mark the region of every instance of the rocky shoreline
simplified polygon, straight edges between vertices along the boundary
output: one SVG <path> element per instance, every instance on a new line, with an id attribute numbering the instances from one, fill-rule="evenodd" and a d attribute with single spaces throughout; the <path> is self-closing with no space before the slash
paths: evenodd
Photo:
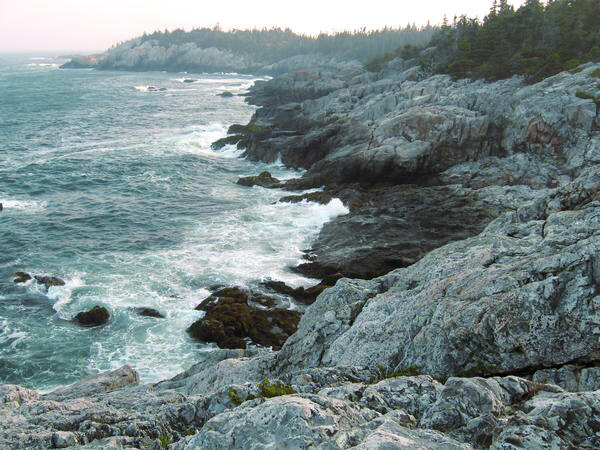
<path id="1" fill-rule="evenodd" d="M 307 169 L 304 177 L 282 183 L 264 175 L 243 183 L 288 189 L 291 193 L 280 201 L 328 201 L 337 196 L 351 211 L 326 224 L 298 271 L 323 280 L 321 291 L 299 320 L 297 330 L 275 351 L 257 348 L 216 350 L 181 375 L 154 385 L 140 385 L 136 372 L 126 367 L 45 395 L 18 386 L 0 385 L 0 445 L 4 448 L 262 448 L 266 447 L 309 448 L 596 448 L 600 446 L 600 165 L 599 64 L 588 64 L 528 86 L 519 77 L 493 83 L 426 75 L 409 61 L 393 60 L 375 74 L 353 63 L 341 63 L 336 69 L 318 68 L 287 73 L 267 82 L 256 82 L 247 99 L 259 107 L 249 124 L 233 126 L 225 142 L 245 147 L 247 158 L 269 162 L 279 158 L 288 166 Z M 248 313 L 251 295 L 223 291 L 205 306 L 224 324 L 217 307 L 223 298 Z M 292 191 L 322 188 L 305 196 Z M 272 284 L 270 290 L 286 290 L 286 285 Z"/>

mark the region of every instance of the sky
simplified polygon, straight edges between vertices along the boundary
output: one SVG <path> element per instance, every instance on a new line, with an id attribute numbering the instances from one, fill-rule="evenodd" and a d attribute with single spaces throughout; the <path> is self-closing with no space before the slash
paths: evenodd
<path id="1" fill-rule="evenodd" d="M 302 0 L 296 1 L 272 0 L 73 0 L 0 0 L 0 52 L 77 52 L 88 53 L 102 51 L 119 42 L 156 30 L 183 28 L 187 30 L 197 27 L 220 25 L 224 29 L 239 28 L 288 27 L 297 32 L 311 34 L 361 28 L 374 29 L 390 26 L 404 26 L 408 23 L 426 24 L 428 20 L 433 24 L 441 23 L 444 13 L 451 20 L 454 15 L 465 14 L 470 17 L 482 17 L 489 11 L 491 0 Z M 524 0 L 508 1 L 517 8 Z"/>

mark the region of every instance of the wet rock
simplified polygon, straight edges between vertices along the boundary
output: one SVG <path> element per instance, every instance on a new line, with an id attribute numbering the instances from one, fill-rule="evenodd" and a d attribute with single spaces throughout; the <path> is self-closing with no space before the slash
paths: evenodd
<path id="1" fill-rule="evenodd" d="M 234 94 L 229 91 L 224 91 L 217 95 L 223 98 L 229 98 L 234 96 Z"/>
<path id="2" fill-rule="evenodd" d="M 216 141 L 211 144 L 211 148 L 214 150 L 219 150 L 226 146 L 227 145 L 236 145 L 244 140 L 243 136 L 239 135 L 231 135 L 233 136 L 228 136 L 220 139 Z"/>
<path id="3" fill-rule="evenodd" d="M 285 196 L 279 199 L 279 202 L 299 203 L 303 201 L 314 202 L 322 204 L 328 204 L 334 197 L 331 193 L 327 192 L 312 192 L 307 194 L 297 195 Z"/>
<path id="4" fill-rule="evenodd" d="M 261 283 L 262 286 L 275 292 L 292 297 L 296 301 L 309 305 L 313 303 L 320 294 L 326 289 L 332 286 L 323 282 L 313 286 L 306 288 L 303 287 L 293 288 L 280 281 L 267 281 Z M 335 284 L 334 280 L 333 284 Z"/>
<path id="5" fill-rule="evenodd" d="M 238 288 L 226 288 L 214 293 L 200 304 L 196 309 L 207 312 L 205 316 L 190 326 L 187 331 L 193 338 L 206 342 L 215 342 L 220 348 L 246 348 L 245 337 L 257 344 L 277 349 L 281 347 L 285 341 L 296 329 L 300 316 L 300 312 L 280 309 L 267 309 L 251 304 L 255 303 L 273 305 L 275 301 L 263 295 L 254 295 Z"/>
<path id="6" fill-rule="evenodd" d="M 91 327 L 102 325 L 108 322 L 110 315 L 108 311 L 105 307 L 99 306 L 94 306 L 93 308 L 87 311 L 78 313 L 74 318 L 74 321 L 78 322 L 81 325 Z"/>
<path id="7" fill-rule="evenodd" d="M 458 185 L 446 186 L 435 186 L 403 185 L 401 186 L 363 187 L 347 188 L 334 192 L 350 209 L 350 213 L 335 218 L 324 225 L 309 251 L 312 256 L 312 261 L 300 264 L 295 270 L 307 276 L 321 278 L 331 273 L 342 272 L 346 277 L 367 279 L 383 275 L 394 269 L 412 265 L 432 250 L 448 243 L 473 236 L 481 232 L 489 222 L 505 211 L 513 210 L 518 205 L 542 196 L 547 191 L 534 191 L 527 187 L 498 187 L 475 190 Z"/>
<path id="8" fill-rule="evenodd" d="M 237 184 L 244 186 L 250 187 L 257 186 L 261 186 L 267 188 L 276 188 L 281 186 L 281 181 L 273 177 L 267 170 L 257 176 L 243 177 L 238 180 Z"/>
<path id="9" fill-rule="evenodd" d="M 185 83 L 193 83 L 197 81 L 196 79 L 191 79 L 187 78 L 182 81 Z"/>
<path id="10" fill-rule="evenodd" d="M 48 288 L 54 286 L 64 286 L 65 284 L 64 280 L 61 279 L 57 277 L 47 276 L 36 276 L 38 275 L 34 276 L 34 277 L 38 283 L 42 284 Z"/>
<path id="11" fill-rule="evenodd" d="M 4 204 L 0 203 L 0 213 L 3 209 L 3 205 Z"/>
<path id="12" fill-rule="evenodd" d="M 147 317 L 160 318 L 165 318 L 165 316 L 157 310 L 152 308 L 144 307 L 138 307 L 140 308 L 135 308 L 136 313 L 141 316 Z"/>
<path id="13" fill-rule="evenodd" d="M 20 271 L 15 273 L 14 283 L 24 283 L 32 279 L 31 275 L 25 272 L 22 272 Z"/>

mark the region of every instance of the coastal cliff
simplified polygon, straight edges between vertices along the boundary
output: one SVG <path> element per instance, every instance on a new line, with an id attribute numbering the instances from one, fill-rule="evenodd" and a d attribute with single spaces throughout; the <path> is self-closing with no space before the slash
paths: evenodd
<path id="1" fill-rule="evenodd" d="M 386 63 L 379 72 L 368 72 L 354 62 L 290 72 L 252 87 L 247 100 L 259 107 L 249 124 L 233 126 L 226 142 L 245 148 L 247 158 L 271 162 L 279 158 L 288 166 L 307 169 L 301 178 L 274 185 L 290 191 L 285 201 L 341 199 L 351 212 L 326 224 L 298 271 L 321 279 L 339 272 L 346 276 L 321 293 L 301 318 L 297 329 L 277 352 L 264 349 L 216 350 L 185 372 L 155 385 L 139 385 L 135 371 L 126 367 L 45 395 L 15 385 L 0 385 L 0 446 L 7 448 L 228 448 L 257 448 L 285 446 L 292 448 L 597 448 L 600 444 L 600 294 L 600 64 L 588 64 L 529 86 L 519 77 L 491 83 L 428 75 L 412 62 L 398 59 Z M 292 191 L 321 188 L 322 192 L 304 194 Z"/>

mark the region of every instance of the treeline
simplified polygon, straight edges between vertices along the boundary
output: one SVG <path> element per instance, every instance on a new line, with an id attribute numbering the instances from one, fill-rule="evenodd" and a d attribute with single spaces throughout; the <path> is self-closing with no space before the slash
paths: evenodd
<path id="1" fill-rule="evenodd" d="M 445 22 L 433 38 L 431 44 L 436 50 L 422 53 L 421 64 L 432 72 L 447 73 L 456 78 L 484 78 L 490 80 L 504 79 L 516 74 L 523 75 L 530 82 L 538 81 L 564 70 L 570 70 L 585 62 L 600 61 L 600 0 L 549 0 L 544 4 L 539 0 L 528 0 L 516 10 L 504 0 L 494 0 L 489 14 L 481 21 L 463 16 L 454 19 L 452 24 Z"/>
<path id="2" fill-rule="evenodd" d="M 255 61 L 268 64 L 277 62 L 289 57 L 308 54 L 317 54 L 366 61 L 385 54 L 405 45 L 422 46 L 428 43 L 438 28 L 429 25 L 419 28 L 410 24 L 405 27 L 380 29 L 371 31 L 364 29 L 327 34 L 323 33 L 316 36 L 298 34 L 289 29 L 273 28 L 269 29 L 239 30 L 223 31 L 217 26 L 210 28 L 199 28 L 188 31 L 179 29 L 171 31 L 158 31 L 122 44 L 130 48 L 146 43 L 166 48 L 194 43 L 199 49 L 214 48 L 249 56 Z"/>

